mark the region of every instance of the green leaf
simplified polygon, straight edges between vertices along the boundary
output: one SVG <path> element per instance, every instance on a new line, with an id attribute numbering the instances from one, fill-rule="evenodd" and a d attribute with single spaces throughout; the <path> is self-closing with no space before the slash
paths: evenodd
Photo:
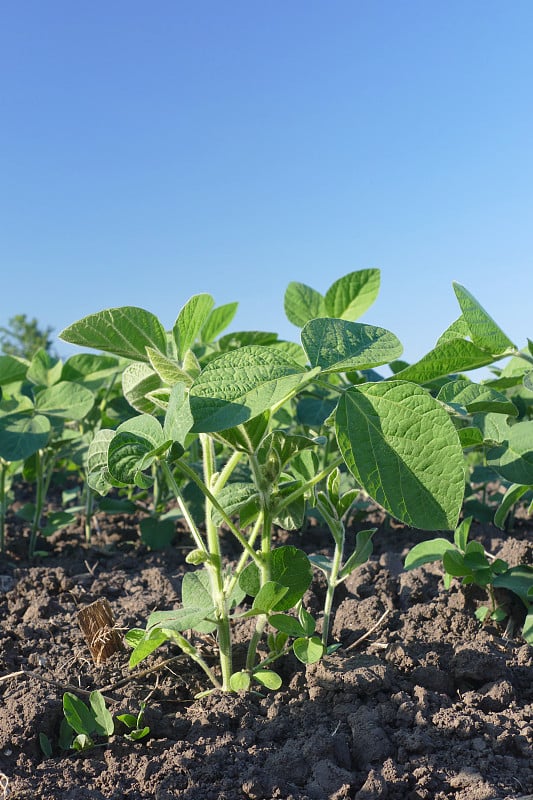
<path id="1" fill-rule="evenodd" d="M 424 390 L 416 385 L 400 381 L 364 385 L 349 389 L 340 399 L 335 417 L 337 440 L 346 464 L 358 482 L 372 498 L 394 516 L 409 525 L 426 530 L 454 529 L 458 520 L 464 493 L 465 478 L 463 454 L 456 431 L 448 415 L 439 403 Z"/>
<path id="2" fill-rule="evenodd" d="M 154 629 L 160 629 L 164 632 L 173 631 L 179 632 L 192 629 L 198 630 L 197 626 L 205 620 L 206 616 L 214 613 L 213 606 L 210 610 L 203 607 L 191 607 L 187 606 L 182 608 L 169 611 L 159 611 L 151 613 L 148 618 L 147 625 L 147 631 L 151 631 Z"/>
<path id="3" fill-rule="evenodd" d="M 339 579 L 343 580 L 357 568 L 368 561 L 373 549 L 372 538 L 378 528 L 370 529 L 358 532 L 356 536 L 356 549 L 347 560 L 339 574 Z"/>
<path id="4" fill-rule="evenodd" d="M 527 613 L 526 617 L 522 631 L 522 635 L 525 641 L 529 644 L 533 646 L 533 607 Z"/>
<path id="5" fill-rule="evenodd" d="M 28 368 L 28 363 L 22 359 L 14 356 L 6 355 L 0 355 L 0 386 L 7 385 L 16 382 L 23 381 L 26 375 Z"/>
<path id="6" fill-rule="evenodd" d="M 282 678 L 275 672 L 271 670 L 264 670 L 258 669 L 253 674 L 253 679 L 269 690 L 278 690 L 282 684 Z"/>
<path id="7" fill-rule="evenodd" d="M 122 307 L 107 309 L 88 316 L 72 324 L 60 333 L 59 338 L 74 344 L 116 354 L 134 360 L 148 362 L 146 348 L 150 347 L 166 354 L 167 340 L 165 329 L 155 315 L 141 308 L 126 306 Z"/>
<path id="8" fill-rule="evenodd" d="M 292 546 L 282 546 L 273 550 L 270 555 L 270 576 L 271 580 L 288 588 L 288 592 L 273 610 L 278 611 L 285 611 L 295 606 L 307 591 L 312 579 L 312 570 L 310 561 L 304 552 Z M 239 579 L 239 585 L 244 592 L 252 596 L 256 596 L 260 588 L 260 573 L 256 563 L 251 563 L 243 571 Z"/>
<path id="9" fill-rule="evenodd" d="M 94 395 L 90 390 L 79 384 L 66 381 L 62 381 L 37 393 L 35 400 L 35 407 L 37 411 L 43 414 L 68 420 L 83 420 L 92 408 L 94 404 Z"/>
<path id="10" fill-rule="evenodd" d="M 110 440 L 108 450 L 108 468 L 112 478 L 126 484 L 134 484 L 143 486 L 141 479 L 143 471 L 150 466 L 157 454 L 158 450 L 166 444 L 161 425 L 154 417 L 144 414 L 133 418 L 120 425 L 114 437 Z"/>
<path id="11" fill-rule="evenodd" d="M 207 320 L 214 305 L 214 300 L 211 295 L 205 293 L 196 295 L 190 298 L 181 310 L 174 325 L 173 333 L 177 348 L 179 361 L 183 360 L 186 351 L 191 348 Z"/>
<path id="12" fill-rule="evenodd" d="M 284 307 L 286 316 L 291 323 L 301 328 L 310 320 L 319 317 L 327 316 L 325 300 L 319 292 L 308 286 L 302 283 L 296 282 L 290 282 L 286 290 L 284 300 Z"/>
<path id="13" fill-rule="evenodd" d="M 53 752 L 52 745 L 49 738 L 42 730 L 39 734 L 39 742 L 41 750 L 46 758 L 50 758 Z"/>
<path id="14" fill-rule="evenodd" d="M 437 340 L 437 345 L 450 341 L 460 339 L 468 339 L 470 336 L 470 331 L 467 323 L 462 315 L 449 326 Z"/>
<path id="15" fill-rule="evenodd" d="M 505 588 L 511 591 L 518 596 L 528 608 L 531 603 L 531 592 L 533 585 L 533 566 L 526 565 L 521 565 L 511 567 L 501 574 L 498 575 L 494 578 L 493 585 L 498 588 Z"/>
<path id="16" fill-rule="evenodd" d="M 153 550 L 160 550 L 169 547 L 176 535 L 176 528 L 175 523 L 171 520 L 163 520 L 152 517 L 148 517 L 141 520 L 139 524 L 141 533 L 141 539 L 143 543 Z"/>
<path id="17" fill-rule="evenodd" d="M 195 421 L 193 432 L 210 432 L 224 430 L 241 424 L 278 404 L 307 377 L 311 374 L 276 350 L 272 348 L 251 345 L 223 354 L 209 363 L 195 381 L 190 392 L 190 407 Z"/>
<path id="18" fill-rule="evenodd" d="M 488 387 L 480 385 L 464 380 L 458 380 L 447 383 L 439 392 L 437 399 L 462 413 L 472 414 L 482 412 L 498 413 L 513 417 L 518 415 L 518 409 L 506 396 Z"/>
<path id="19" fill-rule="evenodd" d="M 212 617 L 214 612 L 214 604 L 211 593 L 211 585 L 209 575 L 206 569 L 202 569 L 186 573 L 182 582 L 182 601 L 185 611 L 187 608 L 198 609 L 203 609 L 204 613 L 201 619 L 190 626 L 195 630 L 202 633 L 211 633 L 217 626 L 211 622 L 205 620 L 208 617 Z"/>
<path id="20" fill-rule="evenodd" d="M 120 360 L 112 356 L 106 356 L 99 354 L 83 353 L 72 356 L 64 363 L 61 375 L 61 379 L 65 381 L 80 382 L 86 387 L 94 391 L 98 389 L 110 381 L 121 369 Z"/>
<path id="21" fill-rule="evenodd" d="M 482 434 L 478 427 L 464 427 L 457 430 L 461 447 L 464 449 L 477 446 L 483 443 L 484 439 Z"/>
<path id="22" fill-rule="evenodd" d="M 91 737 L 85 734 L 78 734 L 74 739 L 71 746 L 75 751 L 82 752 L 91 749 L 94 745 L 94 743 L 91 738 Z"/>
<path id="23" fill-rule="evenodd" d="M 210 313 L 200 332 L 200 340 L 204 343 L 212 343 L 216 338 L 232 321 L 236 313 L 238 306 L 238 302 L 232 302 L 214 308 Z"/>
<path id="24" fill-rule="evenodd" d="M 494 360 L 493 356 L 469 341 L 461 339 L 455 339 L 439 343 L 436 347 L 424 356 L 417 362 L 396 373 L 393 379 L 400 379 L 421 384 L 429 383 L 439 378 L 445 377 L 452 373 L 464 372 L 491 364 Z"/>
<path id="25" fill-rule="evenodd" d="M 250 517 L 255 518 L 259 510 L 259 494 L 253 483 L 234 482 L 226 485 L 217 495 L 217 500 L 230 518 L 244 511 L 244 515 L 240 518 L 240 523 L 243 527 L 250 523 Z M 223 521 L 222 515 L 214 508 L 212 517 L 215 525 L 220 526 Z"/>
<path id="26" fill-rule="evenodd" d="M 421 566 L 426 563 L 431 563 L 437 561 L 442 561 L 443 555 L 447 550 L 454 549 L 454 545 L 450 541 L 443 538 L 437 538 L 424 542 L 422 542 L 412 547 L 405 558 L 404 567 L 407 571 Z"/>
<path id="27" fill-rule="evenodd" d="M 41 348 L 34 354 L 27 371 L 26 378 L 37 386 L 51 386 L 59 380 L 63 369 L 63 365 L 61 361 L 52 357 L 45 349 Z"/>
<path id="28" fill-rule="evenodd" d="M 150 732 L 150 728 L 146 725 L 145 727 L 132 730 L 129 734 L 125 734 L 125 738 L 131 741 L 137 741 L 147 736 Z"/>
<path id="29" fill-rule="evenodd" d="M 306 324 L 301 333 L 302 344 L 308 356 L 312 367 L 320 367 L 323 372 L 344 372 L 348 370 L 363 370 L 388 363 L 401 355 L 403 347 L 395 335 L 383 328 L 339 319 L 323 318 L 312 320 Z"/>
<path id="30" fill-rule="evenodd" d="M 296 618 L 286 614 L 272 614 L 269 618 L 269 622 L 275 629 L 284 633 L 292 637 L 304 637 L 308 634 L 306 630 Z"/>
<path id="31" fill-rule="evenodd" d="M 106 429 L 100 429 L 95 435 L 89 447 L 87 457 L 87 481 L 90 488 L 102 495 L 106 494 L 113 486 L 113 481 L 108 469 L 108 454 L 109 444 L 115 435 L 114 431 Z"/>
<path id="32" fill-rule="evenodd" d="M 95 729 L 98 734 L 104 736 L 111 736 L 114 732 L 114 724 L 112 716 L 106 706 L 104 697 L 102 695 L 99 691 L 92 691 L 90 695 L 90 706 L 94 715 L 95 725 Z"/>
<path id="33" fill-rule="evenodd" d="M 163 630 L 156 628 L 147 633 L 143 633 L 143 638 L 138 641 L 130 655 L 129 664 L 130 669 L 134 667 L 146 658 L 160 646 L 169 639 L 168 633 Z M 130 631 L 125 637 L 128 642 L 128 638 L 134 631 Z"/>
<path id="34" fill-rule="evenodd" d="M 507 490 L 497 510 L 494 515 L 494 524 L 501 529 L 505 529 L 505 521 L 513 506 L 519 501 L 521 497 L 533 488 L 533 486 L 530 486 L 518 484 L 512 484 Z"/>
<path id="35" fill-rule="evenodd" d="M 187 386 L 191 385 L 193 381 L 192 377 L 185 371 L 173 360 L 167 356 L 147 346 L 146 350 L 152 369 L 156 372 L 163 383 L 167 384 L 172 386 L 177 383 L 183 383 Z"/>
<path id="36" fill-rule="evenodd" d="M 487 454 L 487 464 L 493 467 L 500 476 L 513 483 L 528 485 L 533 485 L 533 421 L 529 420 L 515 424 L 509 428 L 507 441 L 500 445 L 490 449 Z"/>
<path id="37" fill-rule="evenodd" d="M 185 439 L 193 424 L 193 418 L 190 409 L 189 402 L 189 398 L 183 383 L 178 383 L 172 389 L 170 395 L 165 417 L 163 428 L 164 437 L 178 443 L 183 446 L 185 442 Z"/>
<path id="38" fill-rule="evenodd" d="M 278 606 L 288 592 L 288 588 L 274 581 L 267 581 L 261 587 L 254 600 L 251 611 L 247 612 L 246 616 L 250 616 L 264 614 L 268 614 Z"/>
<path id="39" fill-rule="evenodd" d="M 63 696 L 63 705 L 64 715 L 69 725 L 76 733 L 90 736 L 96 729 L 95 719 L 93 714 L 84 702 L 75 695 L 69 692 L 65 692 Z"/>
<path id="40" fill-rule="evenodd" d="M 122 388 L 124 396 L 130 406 L 140 413 L 145 414 L 152 414 L 158 409 L 152 400 L 146 397 L 148 393 L 156 391 L 162 387 L 162 381 L 158 374 L 154 371 L 150 365 L 138 361 L 130 364 L 124 369 L 122 376 Z"/>
<path id="41" fill-rule="evenodd" d="M 472 517 L 466 517 L 460 524 L 456 529 L 454 533 L 454 541 L 455 545 L 461 552 L 465 552 L 467 547 L 469 533 L 472 521 Z"/>
<path id="42" fill-rule="evenodd" d="M 326 293 L 325 300 L 327 315 L 333 317 L 352 321 L 359 318 L 374 302 L 379 292 L 380 284 L 380 269 L 364 269 L 347 274 L 333 283 Z"/>
<path id="43" fill-rule="evenodd" d="M 137 724 L 137 717 L 134 715 L 128 713 L 124 713 L 126 714 L 117 715 L 117 719 L 129 728 L 135 728 Z"/>
<path id="44" fill-rule="evenodd" d="M 453 287 L 458 301 L 461 307 L 463 317 L 468 326 L 472 340 L 476 346 L 494 355 L 500 355 L 511 349 L 516 349 L 516 347 L 467 289 L 453 281 Z"/>
<path id="45" fill-rule="evenodd" d="M 18 414 L 0 415 L 0 457 L 7 461 L 15 461 L 24 460 L 46 446 L 48 442 L 51 428 L 50 421 L 44 415 L 31 416 L 22 413 Z"/>
<path id="46" fill-rule="evenodd" d="M 442 558 L 445 571 L 454 577 L 472 577 L 472 569 L 465 563 L 465 557 L 454 548 L 446 550 L 443 554 Z"/>
<path id="47" fill-rule="evenodd" d="M 255 452 L 267 430 L 270 419 L 270 411 L 265 412 L 238 426 L 220 431 L 215 434 L 215 438 L 224 442 L 234 449 L 251 454 Z"/>
<path id="48" fill-rule="evenodd" d="M 243 670 L 232 674 L 229 681 L 231 690 L 235 692 L 244 691 L 248 691 L 251 683 L 251 677 L 248 671 Z"/>
<path id="49" fill-rule="evenodd" d="M 474 415 L 473 420 L 474 425 L 481 431 L 483 441 L 487 443 L 493 443 L 495 442 L 500 444 L 504 442 L 508 439 L 510 428 L 505 418 L 500 414 L 486 413 L 488 414 L 478 414 Z"/>
<path id="50" fill-rule="evenodd" d="M 324 654 L 325 650 L 324 646 L 318 637 L 314 637 L 308 638 L 297 638 L 293 643 L 293 651 L 298 660 L 305 664 L 311 664 L 320 660 Z"/>

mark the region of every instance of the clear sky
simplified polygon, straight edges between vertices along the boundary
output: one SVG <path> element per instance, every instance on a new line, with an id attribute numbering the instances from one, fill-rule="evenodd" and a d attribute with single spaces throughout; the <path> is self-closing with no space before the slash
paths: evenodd
<path id="1" fill-rule="evenodd" d="M 153 4 L 136 0 L 0 0 L 0 324 L 23 312 L 58 330 L 87 314 L 112 306 L 138 305 L 155 312 L 168 328 L 189 295 L 207 290 L 218 304 L 238 300 L 241 306 L 231 329 L 274 330 L 293 340 L 299 333 L 283 316 L 283 295 L 288 282 L 296 279 L 324 292 L 335 279 L 355 269 L 381 267 L 381 296 L 362 320 L 391 329 L 405 345 L 404 358 L 414 362 L 459 314 L 451 282 L 464 283 L 520 347 L 533 335 L 533 3 L 529 0 L 321 0 L 159 0 Z M 63 355 L 76 351 L 60 344 Z"/>

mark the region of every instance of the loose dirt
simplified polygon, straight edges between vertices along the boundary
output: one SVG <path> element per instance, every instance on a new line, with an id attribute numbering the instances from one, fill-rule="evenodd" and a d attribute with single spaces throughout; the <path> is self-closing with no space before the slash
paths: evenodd
<path id="1" fill-rule="evenodd" d="M 135 518 L 101 518 L 90 547 L 82 543 L 82 531 L 72 528 L 45 543 L 50 554 L 29 565 L 22 556 L 28 541 L 10 529 L 10 550 L 0 561 L 0 796 L 10 800 L 122 800 L 269 800 L 277 797 L 286 800 L 494 800 L 533 797 L 533 651 L 520 637 L 521 607 L 513 602 L 508 627 L 480 626 L 473 614 L 484 593 L 455 585 L 445 592 L 439 567 L 431 565 L 406 573 L 401 566 L 409 546 L 430 536 L 378 518 L 374 556 L 337 591 L 332 637 L 343 644 L 340 651 L 307 668 L 291 657 L 282 663 L 283 689 L 262 695 L 216 693 L 197 701 L 193 695 L 206 687 L 203 674 L 181 660 L 138 679 L 127 668 L 128 652 L 117 653 L 106 664 L 95 667 L 76 621 L 76 611 L 99 598 L 107 598 L 121 630 L 142 626 L 150 610 L 171 608 L 178 603 L 189 540 L 182 532 L 171 549 L 152 553 L 140 544 Z M 142 701 L 147 701 L 145 722 L 152 729 L 149 738 L 132 744 L 121 735 L 84 753 L 62 753 L 57 746 L 63 691 L 70 685 L 86 690 L 103 689 L 112 713 L 137 712 Z M 508 537 L 491 527 L 473 526 L 473 533 L 488 549 L 511 563 L 533 563 L 531 524 L 526 521 Z M 310 552 L 329 552 L 330 536 L 314 527 L 301 534 L 278 533 L 278 543 L 291 543 Z M 304 602 L 315 613 L 323 603 L 324 584 L 318 575 Z M 152 666 L 178 652 L 165 645 L 137 669 Z M 45 757 L 38 743 L 42 732 L 55 744 L 52 758 Z M 382 624 L 364 641 L 351 648 L 385 613 Z M 208 654 L 214 645 L 206 639 L 204 646 Z M 232 558 L 230 542 L 225 540 L 228 558 Z"/>

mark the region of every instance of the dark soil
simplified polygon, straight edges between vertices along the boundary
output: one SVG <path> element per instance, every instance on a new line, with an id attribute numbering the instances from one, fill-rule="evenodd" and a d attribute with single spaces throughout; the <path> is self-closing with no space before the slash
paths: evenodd
<path id="1" fill-rule="evenodd" d="M 134 519 L 102 517 L 90 548 L 82 543 L 82 532 L 72 529 L 45 543 L 50 554 L 30 565 L 12 548 L 0 562 L 0 798 L 26 799 L 201 800 L 339 800 L 346 797 L 355 800 L 492 800 L 533 795 L 533 651 L 520 637 L 521 607 L 512 604 L 508 627 L 480 626 L 473 613 L 484 598 L 479 590 L 466 590 L 456 583 L 446 592 L 437 565 L 403 573 L 402 560 L 410 545 L 428 536 L 384 521 L 375 537 L 375 555 L 338 590 L 332 637 L 343 644 L 337 653 L 307 668 L 291 657 L 282 664 L 283 690 L 263 695 L 215 693 L 195 702 L 192 696 L 205 687 L 204 675 L 182 660 L 138 679 L 127 668 L 127 652 L 115 654 L 105 665 L 95 667 L 76 620 L 76 610 L 103 596 L 109 600 L 120 628 L 142 627 L 148 612 L 178 604 L 189 539 L 181 533 L 173 549 L 152 553 L 140 544 Z M 89 690 L 112 686 L 127 676 L 128 684 L 104 690 L 112 713 L 137 712 L 141 701 L 147 700 L 146 723 L 152 730 L 148 739 L 133 743 L 119 735 L 85 753 L 61 753 L 56 744 L 62 713 L 62 696 L 67 685 Z M 531 527 L 525 522 L 507 538 L 491 527 L 473 527 L 474 535 L 492 552 L 512 563 L 533 563 Z M 295 544 L 311 552 L 328 552 L 330 536 L 313 527 L 306 534 L 279 534 L 279 542 Z M 323 602 L 324 585 L 319 577 L 305 598 L 307 607 L 316 613 Z M 55 744 L 53 756 L 46 759 L 38 745 L 41 731 Z M 390 612 L 379 628 L 357 647 L 349 647 L 377 622 L 386 609 Z M 165 645 L 138 669 L 177 654 Z M 9 544 L 25 548 L 28 542 L 11 528 Z"/>

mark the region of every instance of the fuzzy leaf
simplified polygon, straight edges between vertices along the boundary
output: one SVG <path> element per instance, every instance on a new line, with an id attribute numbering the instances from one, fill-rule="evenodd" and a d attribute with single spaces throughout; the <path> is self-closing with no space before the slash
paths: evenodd
<path id="1" fill-rule="evenodd" d="M 285 313 L 290 322 L 300 328 L 304 326 L 309 320 L 327 315 L 325 300 L 319 292 L 308 286 L 302 283 L 296 282 L 290 282 L 285 293 L 284 304 Z"/>
<path id="2" fill-rule="evenodd" d="M 182 361 L 187 350 L 192 346 L 207 320 L 214 305 L 214 299 L 208 294 L 199 294 L 190 298 L 179 313 L 173 329 L 173 333 L 178 352 L 178 358 Z"/>
<path id="3" fill-rule="evenodd" d="M 383 328 L 332 318 L 313 319 L 306 324 L 301 334 L 302 344 L 308 356 L 312 367 L 320 367 L 323 372 L 344 372 L 348 370 L 363 370 L 389 363 L 401 355 L 403 347 L 395 335 Z"/>
<path id="4" fill-rule="evenodd" d="M 347 274 L 333 283 L 326 293 L 325 300 L 327 315 L 333 317 L 352 321 L 358 319 L 374 302 L 379 292 L 380 284 L 380 269 L 364 269 Z"/>
<path id="5" fill-rule="evenodd" d="M 147 362 L 146 346 L 166 354 L 167 344 L 166 332 L 157 317 L 150 312 L 137 307 L 126 306 L 122 307 L 107 309 L 88 316 L 74 323 L 62 331 L 59 336 L 62 340 L 81 346 L 113 353 L 134 360 Z"/>
<path id="6" fill-rule="evenodd" d="M 508 429 L 508 438 L 503 444 L 490 449 L 487 454 L 487 464 L 493 467 L 500 476 L 513 483 L 528 485 L 533 485 L 533 421 L 529 420 L 515 424 Z"/>
<path id="7" fill-rule="evenodd" d="M 424 390 L 416 385 L 400 381 L 367 384 L 349 389 L 341 398 L 336 413 L 336 430 L 339 446 L 348 467 L 358 482 L 372 498 L 394 516 L 409 525 L 426 530 L 452 529 L 456 526 L 464 494 L 464 459 L 457 433 L 448 415 L 439 403 Z"/>
<path id="8" fill-rule="evenodd" d="M 220 333 L 230 324 L 234 317 L 238 307 L 238 302 L 232 302 L 214 308 L 210 313 L 200 332 L 200 338 L 203 343 L 212 343 Z"/>
<path id="9" fill-rule="evenodd" d="M 193 432 L 210 432 L 223 430 L 242 424 L 278 404 L 310 374 L 273 348 L 252 345 L 222 354 L 207 365 L 191 387 L 190 396 L 190 405 L 194 421 Z"/>
<path id="10" fill-rule="evenodd" d="M 458 301 L 461 307 L 463 317 L 469 329 L 472 340 L 476 346 L 494 355 L 500 355 L 511 349 L 517 349 L 514 345 L 468 290 L 456 282 L 452 283 Z"/>

